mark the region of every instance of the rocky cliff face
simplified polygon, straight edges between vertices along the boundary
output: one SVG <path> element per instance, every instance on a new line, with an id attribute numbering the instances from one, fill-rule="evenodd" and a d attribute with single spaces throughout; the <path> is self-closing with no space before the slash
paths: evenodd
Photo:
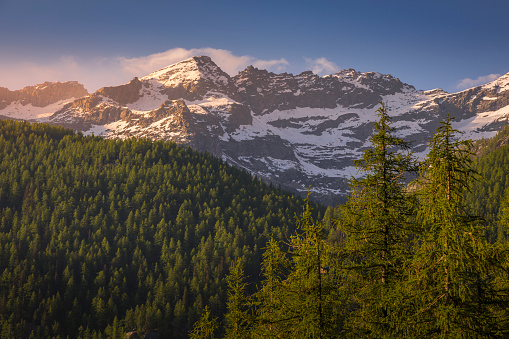
<path id="1" fill-rule="evenodd" d="M 87 90 L 77 82 L 71 81 L 69 82 L 54 82 L 56 83 L 46 82 L 39 85 L 26 87 L 21 90 L 13 91 L 0 87 L 0 115 L 10 118 L 29 120 L 43 120 L 62 107 L 65 103 L 84 96 L 88 94 Z"/>
<path id="2" fill-rule="evenodd" d="M 61 100 L 72 98 L 78 98 L 88 94 L 87 90 L 80 83 L 71 81 L 72 82 L 54 82 L 56 83 L 46 82 L 39 85 L 26 87 L 20 90 L 15 91 L 11 91 L 5 88 L 0 87 L 0 110 L 4 109 L 10 104 L 14 102 L 18 102 L 22 105 L 26 105 L 30 104 L 36 107 L 44 107 L 55 103 Z"/>
<path id="3" fill-rule="evenodd" d="M 368 139 L 373 131 L 373 123 L 378 102 L 383 100 L 388 107 L 398 134 L 412 143 L 414 150 L 422 156 L 426 150 L 428 139 L 447 113 L 456 117 L 454 127 L 465 132 L 464 138 L 477 138 L 491 136 L 506 124 L 509 111 L 509 74 L 489 84 L 452 94 L 440 90 L 420 91 L 394 77 L 374 72 L 359 72 L 349 69 L 324 77 L 308 72 L 295 75 L 285 73 L 276 74 L 250 66 L 232 78 L 224 72 L 208 57 L 193 57 L 122 85 L 103 88 L 94 93 L 75 100 L 58 109 L 47 121 L 109 138 L 145 137 L 175 141 L 211 153 L 272 183 L 302 194 L 311 186 L 314 198 L 326 204 L 341 202 L 346 197 L 348 178 L 358 175 L 352 161 L 360 158 L 369 144 Z M 6 91 L 0 88 L 0 95 Z"/>
<path id="4" fill-rule="evenodd" d="M 124 85 L 113 87 L 105 87 L 100 89 L 95 93 L 96 97 L 101 96 L 108 98 L 116 102 L 121 105 L 124 105 L 138 101 L 142 96 L 140 92 L 142 88 L 142 82 L 136 77 L 128 83 Z"/>

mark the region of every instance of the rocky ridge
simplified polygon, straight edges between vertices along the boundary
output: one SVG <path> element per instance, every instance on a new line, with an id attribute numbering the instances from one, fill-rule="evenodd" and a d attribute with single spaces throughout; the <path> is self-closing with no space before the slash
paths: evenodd
<path id="1" fill-rule="evenodd" d="M 12 118 L 24 119 L 28 120 L 35 119 L 42 119 L 52 114 L 57 110 L 62 107 L 65 102 L 88 95 L 88 92 L 83 85 L 75 81 L 67 82 L 47 82 L 34 86 L 29 86 L 20 90 L 12 91 L 6 88 L 0 87 L 0 115 Z"/>
<path id="2" fill-rule="evenodd" d="M 373 72 L 358 72 L 350 68 L 321 78 L 309 71 L 296 75 L 286 73 L 276 74 L 250 66 L 232 78 L 220 69 L 209 57 L 202 56 L 188 59 L 119 86 L 103 88 L 92 94 L 73 100 L 57 110 L 47 121 L 109 138 L 146 137 L 173 141 L 209 152 L 263 179 L 302 194 L 310 185 L 314 198 L 329 205 L 345 200 L 348 179 L 358 174 L 353 166 L 353 160 L 360 158 L 364 149 L 369 146 L 368 138 L 372 133 L 378 102 L 382 100 L 387 104 L 398 134 L 412 142 L 413 148 L 419 155 L 424 155 L 428 139 L 448 112 L 455 117 L 454 127 L 465 132 L 464 137 L 476 139 L 493 135 L 506 124 L 509 111 L 509 73 L 489 84 L 450 94 L 438 89 L 430 91 L 420 91 L 392 76 Z"/>

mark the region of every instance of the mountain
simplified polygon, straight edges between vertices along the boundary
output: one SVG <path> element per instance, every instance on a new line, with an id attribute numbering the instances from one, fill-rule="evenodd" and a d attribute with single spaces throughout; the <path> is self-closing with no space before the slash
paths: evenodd
<path id="1" fill-rule="evenodd" d="M 413 149 L 419 154 L 425 154 L 428 139 L 448 112 L 455 117 L 454 127 L 464 132 L 464 137 L 476 139 L 492 136 L 506 124 L 509 111 L 509 73 L 486 85 L 451 94 L 439 89 L 428 91 L 418 90 L 390 75 L 373 72 L 360 72 L 350 69 L 322 77 L 309 72 L 294 75 L 286 73 L 276 74 L 250 66 L 232 78 L 225 73 L 206 55 L 185 60 L 119 86 L 106 87 L 68 103 L 48 118 L 47 122 L 110 138 L 144 137 L 171 140 L 209 152 L 265 180 L 295 192 L 304 193 L 310 186 L 315 199 L 329 205 L 344 201 L 348 187 L 347 180 L 357 174 L 352 161 L 360 158 L 364 149 L 369 146 L 368 138 L 372 133 L 378 103 L 381 99 L 387 104 L 398 135 L 412 142 Z"/>
<path id="2" fill-rule="evenodd" d="M 56 83 L 47 82 L 34 86 L 29 86 L 17 91 L 11 91 L 6 88 L 0 87 L 0 117 L 7 118 L 44 121 L 48 117 L 61 108 L 67 103 L 81 97 L 88 95 L 88 91 L 80 83 L 73 81 L 68 82 L 54 82 Z"/>

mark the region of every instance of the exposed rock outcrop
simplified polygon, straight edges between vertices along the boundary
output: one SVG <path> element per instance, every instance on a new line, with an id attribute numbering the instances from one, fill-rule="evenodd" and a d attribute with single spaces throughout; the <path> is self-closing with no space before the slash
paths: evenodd
<path id="1" fill-rule="evenodd" d="M 120 104 L 120 105 L 124 105 L 138 101 L 141 97 L 142 82 L 136 77 L 128 83 L 124 85 L 111 87 L 104 87 L 98 90 L 95 94 L 97 95 L 101 95 L 110 99 Z"/>
<path id="2" fill-rule="evenodd" d="M 0 87 L 0 110 L 3 109 L 13 102 L 18 102 L 22 105 L 26 105 L 30 104 L 36 107 L 44 107 L 64 99 L 73 98 L 79 98 L 88 94 L 88 92 L 82 85 L 75 81 L 71 81 L 67 82 L 47 82 L 34 86 L 29 86 L 17 91 L 11 91 L 6 88 Z"/>

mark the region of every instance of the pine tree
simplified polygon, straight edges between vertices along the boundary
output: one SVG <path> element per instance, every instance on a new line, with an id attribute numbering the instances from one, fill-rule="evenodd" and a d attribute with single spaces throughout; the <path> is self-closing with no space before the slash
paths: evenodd
<path id="1" fill-rule="evenodd" d="M 475 174 L 471 168 L 471 141 L 458 141 L 455 136 L 457 132 L 451 125 L 451 119 L 448 115 L 446 121 L 441 123 L 430 143 L 428 155 L 417 183 L 420 206 L 418 217 L 423 226 L 418 238 L 419 246 L 416 252 L 409 282 L 409 291 L 414 291 L 414 296 L 408 300 L 415 308 L 414 316 L 408 318 L 412 326 L 412 335 L 416 337 L 463 338 L 488 338 L 502 336 L 500 322 L 494 308 L 502 300 L 493 283 L 494 273 L 493 259 L 497 256 L 491 249 L 484 235 L 484 227 L 479 218 L 469 214 L 464 198 L 474 178 Z"/>
<path id="2" fill-rule="evenodd" d="M 392 123 L 384 103 L 380 102 L 381 106 L 377 111 L 379 120 L 374 123 L 375 133 L 370 139 L 371 148 L 365 151 L 362 159 L 354 163 L 364 177 L 360 179 L 351 179 L 351 196 L 342 212 L 339 229 L 344 233 L 345 241 L 338 249 L 345 259 L 340 265 L 346 274 L 344 288 L 351 291 L 354 301 L 347 325 L 347 331 L 353 336 L 386 338 L 400 337 L 405 316 L 400 313 L 403 300 L 401 289 L 404 278 L 404 269 L 409 261 L 411 238 L 414 227 L 411 222 L 412 210 L 406 184 L 408 178 L 416 169 L 416 162 L 406 142 L 394 135 L 395 129 L 391 127 Z"/>
<path id="3" fill-rule="evenodd" d="M 298 228 L 300 232 L 291 237 L 290 247 L 291 263 L 291 270 L 283 286 L 289 293 L 290 298 L 287 302 L 290 306 L 285 313 L 295 317 L 290 322 L 292 336 L 306 338 L 327 338 L 336 337 L 340 321 L 338 315 L 334 313 L 336 304 L 340 303 L 340 299 L 334 300 L 337 295 L 333 292 L 337 287 L 330 270 L 330 248 L 326 241 L 322 222 L 313 219 L 308 197 L 305 202 L 301 216 L 296 218 Z"/>

